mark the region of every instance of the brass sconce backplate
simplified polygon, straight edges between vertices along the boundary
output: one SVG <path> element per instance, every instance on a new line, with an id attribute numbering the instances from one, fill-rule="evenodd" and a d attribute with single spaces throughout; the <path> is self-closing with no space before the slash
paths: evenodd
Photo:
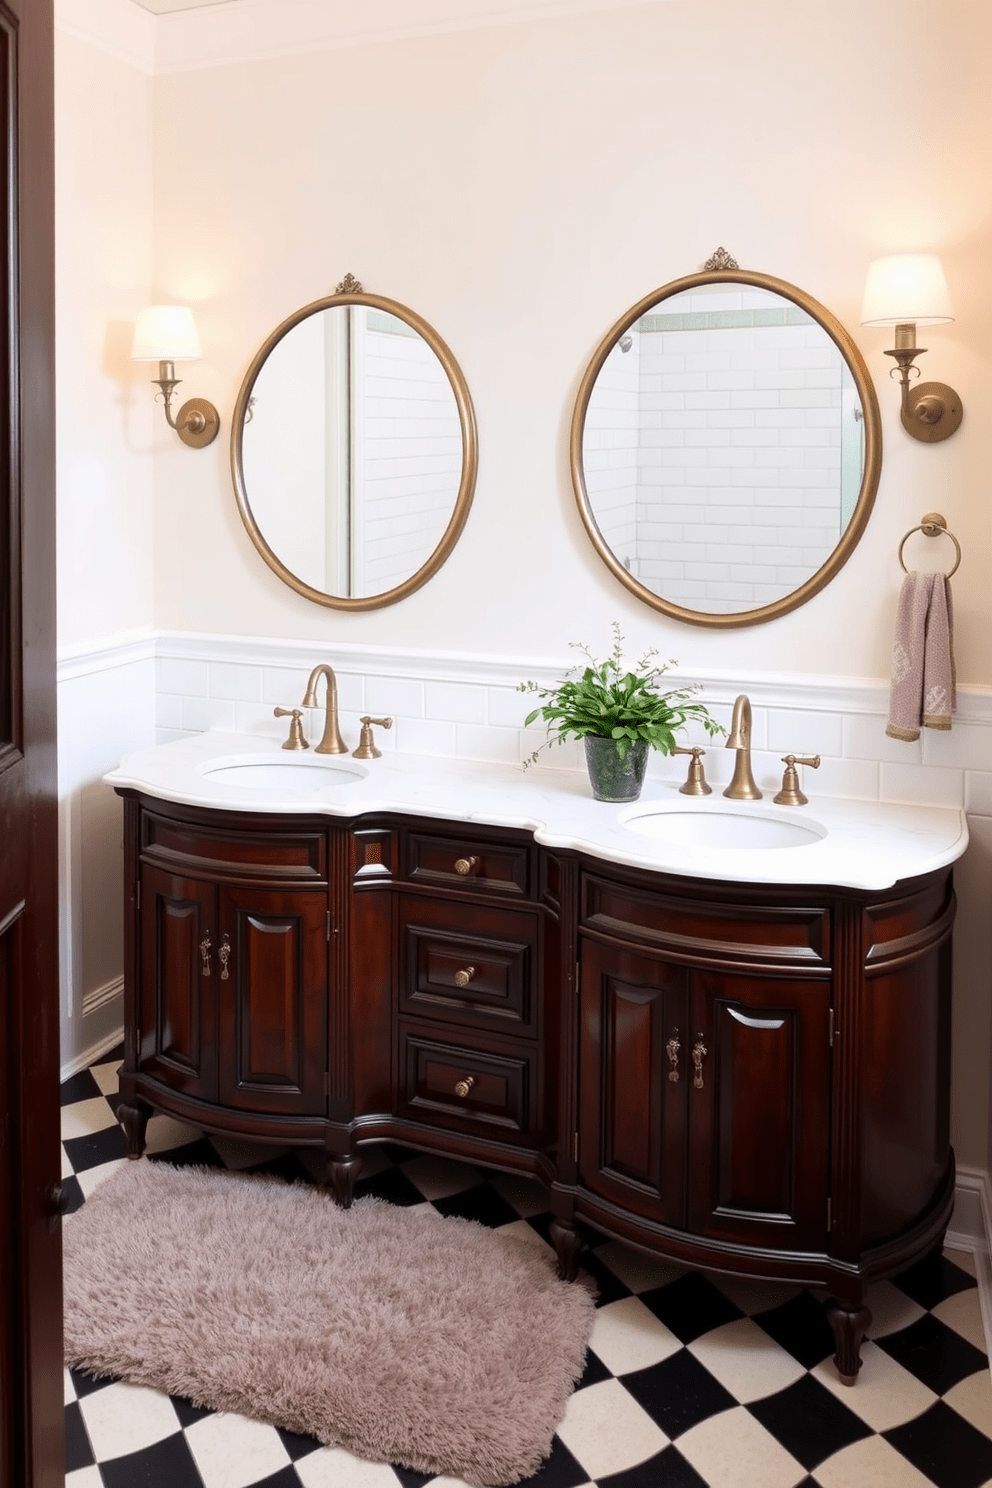
<path id="1" fill-rule="evenodd" d="M 901 412 L 902 425 L 912 437 L 925 442 L 938 442 L 947 438 L 956 431 L 962 422 L 963 412 L 961 400 L 950 386 L 937 382 L 924 382 L 908 390 Z"/>
<path id="2" fill-rule="evenodd" d="M 220 422 L 216 407 L 206 399 L 192 398 L 184 403 L 179 410 L 175 426 L 181 440 L 188 446 L 195 448 L 203 448 L 213 442 L 219 432 Z"/>

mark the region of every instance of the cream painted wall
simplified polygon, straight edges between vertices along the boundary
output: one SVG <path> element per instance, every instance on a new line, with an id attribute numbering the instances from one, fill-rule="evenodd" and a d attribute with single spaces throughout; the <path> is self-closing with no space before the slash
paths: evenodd
<path id="1" fill-rule="evenodd" d="M 224 441 L 200 455 L 173 446 L 157 459 L 156 618 L 163 627 L 425 645 L 447 642 L 456 613 L 458 646 L 558 656 L 570 637 L 601 638 L 616 615 L 636 646 L 650 640 L 688 665 L 879 677 L 887 675 L 900 536 L 928 509 L 943 509 L 966 551 L 956 589 L 960 680 L 988 685 L 992 621 L 980 555 L 992 549 L 992 507 L 983 494 L 990 457 L 987 265 L 992 201 L 979 189 L 992 139 L 980 68 L 992 42 L 992 10 L 979 0 L 945 0 L 939 49 L 926 28 L 906 26 L 906 0 L 840 0 L 839 4 L 673 0 L 660 4 L 163 75 L 156 83 L 155 280 L 158 292 L 196 302 L 207 355 L 190 384 L 219 402 L 226 423 L 250 355 L 284 315 L 353 272 L 371 289 L 405 301 L 434 323 L 463 365 L 479 416 L 480 468 L 476 502 L 462 541 L 438 578 L 398 607 L 367 615 L 319 612 L 267 573 L 242 530 L 231 495 Z M 793 616 L 760 628 L 721 635 L 656 618 L 603 571 L 577 519 L 567 472 L 567 426 L 580 375 L 599 338 L 621 311 L 653 287 L 697 267 L 719 243 L 748 265 L 801 284 L 837 313 L 863 349 L 880 390 L 887 446 L 878 503 L 866 537 L 838 581 Z M 942 252 L 959 319 L 928 334 L 927 374 L 952 382 L 964 398 L 966 424 L 953 442 L 928 448 L 904 436 L 884 352 L 888 333 L 857 326 L 865 266 L 877 252 L 920 247 Z M 904 128 L 893 110 L 893 81 L 901 76 L 919 81 L 922 128 Z"/>
<path id="2" fill-rule="evenodd" d="M 56 51 L 56 155 L 57 301 L 58 621 L 60 650 L 75 648 L 96 638 L 151 628 L 154 622 L 152 457 L 155 449 L 148 370 L 129 360 L 135 313 L 147 302 L 151 273 L 152 187 L 152 81 L 150 76 L 60 31 Z"/>
<path id="3" fill-rule="evenodd" d="M 102 774 L 118 762 L 123 749 L 154 742 L 154 659 L 133 637 L 150 633 L 154 621 L 153 538 L 153 409 L 146 371 L 128 358 L 134 317 L 149 296 L 152 217 L 152 79 L 148 73 L 60 30 L 56 35 L 57 408 L 60 860 L 61 864 L 61 1018 L 63 1058 L 71 1058 L 119 1030 L 123 933 L 122 916 L 121 803 L 101 783 Z M 114 655 L 100 664 L 78 658 L 111 642 L 118 643 Z"/>

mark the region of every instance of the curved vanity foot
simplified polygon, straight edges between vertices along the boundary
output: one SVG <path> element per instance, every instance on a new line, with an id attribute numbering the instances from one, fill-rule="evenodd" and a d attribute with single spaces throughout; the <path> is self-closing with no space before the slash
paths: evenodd
<path id="1" fill-rule="evenodd" d="M 359 1155 L 329 1155 L 326 1164 L 328 1182 L 332 1190 L 335 1201 L 340 1208 L 350 1209 L 353 1199 L 354 1184 L 363 1163 Z"/>
<path id="2" fill-rule="evenodd" d="M 151 1108 L 142 1102 L 137 1102 L 132 1105 L 121 1102 L 117 1106 L 116 1115 L 123 1129 L 127 1143 L 127 1157 L 132 1160 L 138 1159 L 144 1154 L 148 1121 L 151 1114 Z"/>
<path id="3" fill-rule="evenodd" d="M 557 1273 L 561 1279 L 570 1282 L 576 1279 L 578 1272 L 578 1257 L 582 1243 L 573 1223 L 562 1219 L 554 1219 L 551 1223 L 549 1231 L 551 1240 L 554 1246 L 558 1261 Z"/>
<path id="4" fill-rule="evenodd" d="M 862 1304 L 849 1304 L 831 1298 L 827 1305 L 828 1316 L 834 1332 L 836 1351 L 834 1360 L 841 1382 L 846 1385 L 853 1385 L 861 1368 L 860 1347 L 872 1319 L 871 1311 Z"/>

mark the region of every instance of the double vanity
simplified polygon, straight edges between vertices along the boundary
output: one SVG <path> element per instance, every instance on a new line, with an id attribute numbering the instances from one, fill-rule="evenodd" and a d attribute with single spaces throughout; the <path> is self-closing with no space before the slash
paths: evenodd
<path id="1" fill-rule="evenodd" d="M 955 1169 L 949 1139 L 951 867 L 968 840 L 960 810 L 823 799 L 802 808 L 686 796 L 667 784 L 625 808 L 594 801 L 578 774 L 392 754 L 370 760 L 286 752 L 278 740 L 208 732 L 129 757 L 107 778 L 124 799 L 127 909 L 125 1050 L 119 1112 L 133 1156 L 142 1152 L 149 1113 L 162 1110 L 211 1132 L 322 1149 L 337 1202 L 349 1204 L 365 1143 L 387 1140 L 538 1179 L 547 1187 L 561 1274 L 576 1275 L 580 1223 L 685 1265 L 784 1280 L 828 1290 L 840 1376 L 853 1382 L 866 1325 L 865 1288 L 938 1244 L 952 1211 Z"/>

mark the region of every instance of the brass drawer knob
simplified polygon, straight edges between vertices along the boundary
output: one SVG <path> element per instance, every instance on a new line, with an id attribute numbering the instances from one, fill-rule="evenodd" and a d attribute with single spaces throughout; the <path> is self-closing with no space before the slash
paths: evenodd
<path id="1" fill-rule="evenodd" d="M 459 969 L 455 974 L 454 979 L 456 985 L 460 987 L 466 987 L 475 975 L 476 969 L 474 966 L 469 966 L 463 969 Z"/>
<path id="2" fill-rule="evenodd" d="M 474 1077 L 468 1076 L 458 1081 L 454 1087 L 454 1094 L 460 1098 L 466 1098 L 469 1094 L 475 1082 Z"/>
<path id="3" fill-rule="evenodd" d="M 473 871 L 478 865 L 480 860 L 476 855 L 457 859 L 454 866 L 456 873 L 463 876 L 467 875 Z"/>

